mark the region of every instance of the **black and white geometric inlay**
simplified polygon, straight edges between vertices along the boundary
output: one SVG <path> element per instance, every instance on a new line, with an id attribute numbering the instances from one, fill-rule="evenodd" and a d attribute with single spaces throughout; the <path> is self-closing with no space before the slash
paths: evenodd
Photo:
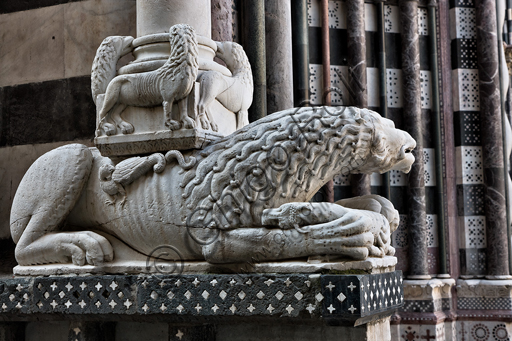
<path id="1" fill-rule="evenodd" d="M 55 313 L 78 314 L 165 314 L 195 316 L 256 316 L 301 317 L 321 318 L 337 316 L 341 319 L 353 319 L 359 316 L 368 316 L 398 307 L 402 302 L 402 273 L 397 271 L 392 273 L 357 275 L 315 275 L 295 274 L 265 275 L 261 274 L 229 275 L 222 274 L 165 276 L 93 276 L 22 278 L 0 280 L 0 313 L 23 314 L 38 313 L 51 314 Z"/>
<path id="2" fill-rule="evenodd" d="M 402 275 L 401 271 L 394 271 L 396 272 L 379 274 L 346 276 L 325 275 L 321 277 L 321 282 L 322 294 L 325 298 L 323 309 L 323 316 L 362 317 L 389 310 L 401 307 L 403 303 L 403 296 Z"/>

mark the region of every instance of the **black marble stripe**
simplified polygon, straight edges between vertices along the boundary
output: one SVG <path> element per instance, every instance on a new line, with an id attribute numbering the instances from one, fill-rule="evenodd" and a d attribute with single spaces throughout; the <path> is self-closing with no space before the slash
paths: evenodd
<path id="1" fill-rule="evenodd" d="M 335 201 L 347 198 L 353 197 L 350 186 L 344 186 L 334 185 L 334 201 Z M 317 197 L 319 194 L 317 193 L 314 198 L 317 199 L 322 199 L 323 197 L 321 193 L 320 196 L 321 197 Z M 316 201 L 320 202 L 324 202 L 327 200 L 316 200 Z"/>
<path id="2" fill-rule="evenodd" d="M 348 65 L 347 56 L 348 52 L 347 47 L 347 31 L 343 29 L 335 29 L 331 28 L 329 31 L 330 45 L 330 57 L 331 65 L 339 65 L 344 66 Z M 309 27 L 309 56 L 310 64 L 322 64 L 321 32 L 321 27 Z"/>
<path id="3" fill-rule="evenodd" d="M 457 38 L 451 41 L 451 61 L 452 69 L 478 69 L 477 48 L 476 39 Z"/>
<path id="4" fill-rule="evenodd" d="M 92 100 L 89 76 L 79 77 L 18 85 L 0 88 L 0 112 L 1 116 L 0 139 L 0 146 L 7 146 L 64 141 L 71 141 L 77 139 L 85 139 L 94 137 L 96 117 L 94 104 Z"/>
<path id="5" fill-rule="evenodd" d="M 45 7 L 57 5 L 72 2 L 77 2 L 83 0 L 4 0 L 0 2 L 0 14 L 4 14 L 35 9 Z"/>
<path id="6" fill-rule="evenodd" d="M 378 49 L 377 32 L 367 31 L 365 32 L 366 46 L 366 61 L 367 67 L 378 67 Z"/>
<path id="7" fill-rule="evenodd" d="M 390 200 L 393 204 L 396 210 L 397 210 L 401 213 L 399 214 L 403 214 L 407 213 L 407 200 L 406 202 L 407 187 L 405 186 L 390 186 Z"/>
<path id="8" fill-rule="evenodd" d="M 449 0 L 449 7 L 452 8 L 457 7 L 474 8 L 475 6 L 475 1 L 473 0 Z"/>
<path id="9" fill-rule="evenodd" d="M 420 61 L 420 70 L 430 70 L 430 53 L 429 40 L 429 36 L 425 35 L 419 35 L 419 39 Z"/>
<path id="10" fill-rule="evenodd" d="M 401 108 L 389 108 L 387 109 L 388 113 L 388 118 L 392 120 L 394 123 L 396 128 L 404 130 L 403 115 L 403 109 Z"/>
<path id="11" fill-rule="evenodd" d="M 457 185 L 457 204 L 458 216 L 485 215 L 485 207 L 484 203 L 485 195 L 485 186 L 482 184 L 465 184 L 461 185 Z"/>
<path id="12" fill-rule="evenodd" d="M 487 248 L 469 248 L 467 249 L 459 249 L 460 263 L 460 268 L 461 274 L 466 275 L 484 275 L 486 272 L 486 256 Z"/>
<path id="13" fill-rule="evenodd" d="M 454 134 L 455 146 L 481 146 L 481 140 L 480 133 L 481 129 L 480 124 L 480 112 L 471 112 L 459 111 L 454 113 Z"/>
<path id="14" fill-rule="evenodd" d="M 396 33 L 385 33 L 386 53 L 386 67 L 390 69 L 402 69 L 402 57 L 401 53 L 402 39 L 400 34 Z"/>
<path id="15" fill-rule="evenodd" d="M 421 114 L 422 118 L 421 122 L 422 126 L 423 142 L 423 148 L 435 148 L 434 141 L 435 136 L 433 136 L 432 131 L 433 131 L 432 126 L 432 119 L 431 110 L 429 109 L 421 109 Z"/>
<path id="16" fill-rule="evenodd" d="M 438 213 L 436 209 L 436 201 L 435 203 L 436 197 L 436 187 L 434 186 L 425 186 L 425 194 L 426 210 L 425 208 L 426 214 L 436 214 Z"/>

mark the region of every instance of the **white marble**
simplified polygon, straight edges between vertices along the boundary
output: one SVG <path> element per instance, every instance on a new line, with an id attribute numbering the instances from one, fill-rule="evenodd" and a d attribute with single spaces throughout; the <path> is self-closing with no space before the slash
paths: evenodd
<path id="1" fill-rule="evenodd" d="M 180 258 L 187 261 L 205 260 L 210 263 L 261 262 L 328 254 L 364 260 L 369 255 L 382 257 L 394 254 L 389 234 L 398 224 L 398 214 L 388 200 L 377 196 L 368 196 L 332 203 L 307 204 L 322 185 L 336 174 L 384 172 L 393 169 L 408 172 L 414 160 L 411 152 L 416 143 L 406 132 L 396 129 L 392 122 L 369 110 L 350 107 L 322 107 L 285 110 L 268 116 L 201 150 L 182 152 L 170 151 L 163 156 L 136 157 L 124 161 L 102 157 L 97 150 L 78 144 L 61 147 L 42 156 L 28 170 L 16 193 L 11 214 L 11 233 L 16 244 L 16 258 L 21 266 L 53 263 L 96 266 L 100 268 L 113 261 L 130 262 L 132 258 L 116 250 L 103 234 L 114 235 L 142 255 L 149 255 L 161 245 L 171 245 L 179 251 Z M 261 187 L 266 179 L 282 179 L 278 189 L 272 184 Z M 362 131 L 359 143 L 352 143 L 353 130 Z M 65 218 L 68 224 L 62 231 L 58 228 Z M 300 124 L 308 133 L 301 133 Z"/>
<path id="2" fill-rule="evenodd" d="M 0 196 L 0 239 L 9 238 L 10 236 L 9 219 L 12 202 L 18 186 L 27 170 L 34 161 L 45 153 L 70 142 L 54 142 L 56 143 L 36 144 L 32 144 L 0 148 L 0 193 L 3 193 Z M 93 146 L 90 140 L 79 140 L 75 143 L 81 143 L 89 146 Z"/>

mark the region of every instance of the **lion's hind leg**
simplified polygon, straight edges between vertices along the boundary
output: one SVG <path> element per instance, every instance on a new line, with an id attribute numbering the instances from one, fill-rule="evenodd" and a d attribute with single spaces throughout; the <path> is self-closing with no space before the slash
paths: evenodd
<path id="1" fill-rule="evenodd" d="M 47 153 L 40 157 L 28 170 L 19 186 L 13 202 L 10 225 L 12 237 L 16 244 L 15 256 L 20 265 L 27 265 L 66 262 L 70 259 L 77 265 L 82 265 L 86 262 L 93 264 L 98 264 L 113 257 L 112 249 L 108 241 L 103 237 L 91 232 L 57 232 L 62 225 L 79 198 L 92 169 L 93 157 L 88 148 L 83 145 L 74 144 L 61 147 Z"/>
<path id="2" fill-rule="evenodd" d="M 126 121 L 121 117 L 121 113 L 125 110 L 126 106 L 125 104 L 119 103 L 112 111 L 111 116 L 113 120 L 116 124 L 116 126 L 120 128 L 123 134 L 130 134 L 134 132 L 134 126 L 130 123 Z"/>
<path id="3" fill-rule="evenodd" d="M 112 135 L 116 133 L 115 126 L 107 122 L 106 121 L 111 111 L 118 103 L 118 102 L 122 87 L 125 82 L 125 78 L 122 76 L 118 76 L 111 81 L 108 86 L 105 93 L 104 98 L 103 104 L 100 111 L 98 115 L 98 127 L 96 132 L 96 136 L 100 136 L 100 130 L 103 129 L 107 135 Z"/>

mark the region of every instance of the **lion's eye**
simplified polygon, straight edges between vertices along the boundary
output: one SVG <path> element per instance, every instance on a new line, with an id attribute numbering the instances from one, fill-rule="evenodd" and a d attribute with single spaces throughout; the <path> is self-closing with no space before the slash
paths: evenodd
<path id="1" fill-rule="evenodd" d="M 311 210 L 309 208 L 305 207 L 303 207 L 300 212 L 302 215 L 307 216 L 311 213 Z"/>

